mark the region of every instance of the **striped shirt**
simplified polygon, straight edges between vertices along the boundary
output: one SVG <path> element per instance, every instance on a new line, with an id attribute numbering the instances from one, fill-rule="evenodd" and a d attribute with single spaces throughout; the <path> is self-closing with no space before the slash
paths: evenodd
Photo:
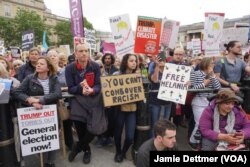
<path id="1" fill-rule="evenodd" d="M 203 71 L 199 70 L 197 71 L 192 71 L 191 74 L 191 79 L 190 77 L 191 83 L 191 88 L 194 89 L 200 89 L 211 88 L 217 90 L 221 88 L 221 85 L 217 78 L 214 76 L 210 76 L 209 78 L 211 82 L 206 86 L 205 86 L 204 82 L 206 75 Z M 195 95 L 202 97 L 206 97 L 210 95 L 212 93 L 207 92 L 205 93 L 198 93 Z"/>
<path id="2" fill-rule="evenodd" d="M 49 79 L 44 80 L 38 79 L 38 80 L 42 86 L 43 87 L 44 95 L 50 94 L 49 93 Z"/>

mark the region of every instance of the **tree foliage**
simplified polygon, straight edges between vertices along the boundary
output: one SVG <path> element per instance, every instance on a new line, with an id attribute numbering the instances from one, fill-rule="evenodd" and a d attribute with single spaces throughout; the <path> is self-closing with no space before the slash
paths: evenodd
<path id="1" fill-rule="evenodd" d="M 69 44 L 72 48 L 73 41 L 73 37 L 71 32 L 71 28 L 70 21 L 59 21 L 55 27 L 50 27 L 45 24 L 45 20 L 42 19 L 41 16 L 34 11 L 30 11 L 21 9 L 19 9 L 16 14 L 15 18 L 13 19 L 9 19 L 1 17 L 0 18 L 0 39 L 3 39 L 5 42 L 5 46 L 21 46 L 21 40 L 22 32 L 29 30 L 34 30 L 35 34 L 35 45 L 41 45 L 42 41 L 43 31 L 47 31 L 47 36 L 46 40 L 49 46 L 51 42 L 48 37 L 48 36 L 52 34 L 52 33 L 57 35 L 58 39 L 57 43 L 52 43 L 56 45 Z M 84 27 L 88 28 L 89 29 L 94 29 L 92 24 L 84 17 Z"/>
<path id="2" fill-rule="evenodd" d="M 16 36 L 15 31 L 13 31 L 14 29 L 14 25 L 12 21 L 8 19 L 6 19 L 2 17 L 0 17 L 0 39 L 4 40 L 6 46 L 13 46 L 17 44 L 17 41 L 15 40 Z"/>
<path id="3" fill-rule="evenodd" d="M 58 38 L 58 43 L 56 44 L 61 45 L 69 44 L 71 48 L 72 46 L 73 48 L 73 36 L 71 30 L 71 26 L 70 21 L 61 21 L 63 22 L 58 22 L 56 26 L 54 27 L 54 31 Z M 93 30 L 94 29 L 92 24 L 84 17 L 84 27 L 88 28 L 86 29 L 90 29 Z"/>
<path id="4" fill-rule="evenodd" d="M 16 34 L 20 39 L 20 43 L 21 45 L 21 40 L 22 32 L 29 30 L 34 30 L 35 34 L 35 45 L 37 45 L 41 44 L 42 41 L 43 31 L 47 30 L 45 24 L 40 15 L 33 11 L 30 11 L 19 9 L 14 19 Z M 49 43 L 48 41 L 48 37 L 47 40 L 48 44 Z"/>
<path id="5" fill-rule="evenodd" d="M 72 48 L 73 44 L 73 37 L 71 31 L 71 25 L 69 21 L 61 21 L 63 22 L 58 22 L 56 26 L 54 28 L 56 36 L 57 34 L 58 40 L 57 44 L 60 45 L 62 45 L 69 44 Z"/>

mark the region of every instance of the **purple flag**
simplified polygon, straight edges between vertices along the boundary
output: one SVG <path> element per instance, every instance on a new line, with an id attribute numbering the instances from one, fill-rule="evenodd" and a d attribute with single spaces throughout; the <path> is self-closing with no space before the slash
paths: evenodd
<path id="1" fill-rule="evenodd" d="M 70 6 L 71 23 L 71 30 L 74 37 L 84 37 L 84 32 L 83 25 L 84 27 L 83 20 L 82 5 L 81 0 L 69 0 Z"/>

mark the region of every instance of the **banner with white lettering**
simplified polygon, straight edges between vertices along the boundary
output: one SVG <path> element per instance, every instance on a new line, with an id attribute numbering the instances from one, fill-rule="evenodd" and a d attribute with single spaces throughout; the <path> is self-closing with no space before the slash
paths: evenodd
<path id="1" fill-rule="evenodd" d="M 167 63 L 166 62 L 164 69 L 162 79 L 160 83 L 160 87 L 157 98 L 163 100 L 175 102 L 181 104 L 185 104 L 188 87 L 186 84 L 190 79 L 190 77 L 191 67 L 183 65 L 178 65 Z"/>
<path id="2" fill-rule="evenodd" d="M 167 47 L 173 49 L 174 49 L 176 44 L 179 30 L 180 24 L 180 22 L 171 20 L 163 19 L 162 23 L 161 40 L 160 44 L 165 47 Z"/>
<path id="3" fill-rule="evenodd" d="M 59 149 L 59 140 L 58 129 L 57 110 L 56 105 L 44 105 L 42 109 L 37 110 L 33 107 L 21 108 L 17 109 L 19 130 L 21 147 L 23 156 L 44 152 L 46 152 Z"/>
<path id="4" fill-rule="evenodd" d="M 70 11 L 71 21 L 71 31 L 73 36 L 76 37 L 84 37 L 84 31 L 83 27 L 84 27 L 83 19 L 82 4 L 81 0 L 69 0 Z"/>
<path id="5" fill-rule="evenodd" d="M 28 51 L 32 48 L 34 47 L 35 36 L 34 31 L 35 30 L 27 30 L 29 31 L 22 32 L 22 51 Z"/>
<path id="6" fill-rule="evenodd" d="M 120 58 L 127 53 L 133 53 L 134 47 L 134 38 L 133 33 L 130 22 L 129 16 L 128 14 L 124 14 L 124 15 L 115 16 L 110 18 L 109 19 L 112 33 L 115 45 L 116 53 Z"/>
<path id="7" fill-rule="evenodd" d="M 142 77 L 137 74 L 127 74 L 125 75 L 119 75 L 107 76 L 101 77 L 101 81 L 103 98 L 105 107 L 119 105 L 133 102 L 140 101 L 145 99 L 144 91 L 142 81 Z"/>
<path id="8" fill-rule="evenodd" d="M 205 47 L 205 55 L 208 56 L 220 56 L 220 51 L 219 47 L 223 32 L 224 17 L 224 13 L 205 13 L 205 20 L 204 29 Z"/>

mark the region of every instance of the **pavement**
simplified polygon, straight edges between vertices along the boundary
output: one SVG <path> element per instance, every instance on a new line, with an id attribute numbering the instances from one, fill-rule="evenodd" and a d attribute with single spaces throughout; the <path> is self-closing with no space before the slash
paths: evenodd
<path id="1" fill-rule="evenodd" d="M 67 151 L 67 155 L 64 159 L 62 149 L 58 150 L 57 152 L 55 164 L 56 164 L 56 167 L 78 167 L 82 166 L 89 167 L 135 167 L 132 160 L 131 153 L 131 148 L 127 153 L 127 159 L 126 159 L 121 163 L 116 163 L 114 162 L 115 150 L 115 146 L 108 146 L 100 148 L 98 148 L 92 143 L 95 143 L 96 139 L 91 143 L 91 145 L 92 155 L 90 164 L 83 164 L 82 160 L 83 156 L 83 153 L 79 153 L 76 157 L 73 162 L 69 162 L 68 159 L 68 153 Z M 191 149 L 188 144 L 187 137 L 187 128 L 179 127 L 177 129 L 177 141 L 179 150 L 186 150 L 184 151 L 190 150 L 191 152 Z M 25 163 L 25 167 L 39 167 L 40 165 L 40 160 L 38 155 L 36 154 L 37 155 L 33 155 L 25 157 L 24 158 Z"/>

